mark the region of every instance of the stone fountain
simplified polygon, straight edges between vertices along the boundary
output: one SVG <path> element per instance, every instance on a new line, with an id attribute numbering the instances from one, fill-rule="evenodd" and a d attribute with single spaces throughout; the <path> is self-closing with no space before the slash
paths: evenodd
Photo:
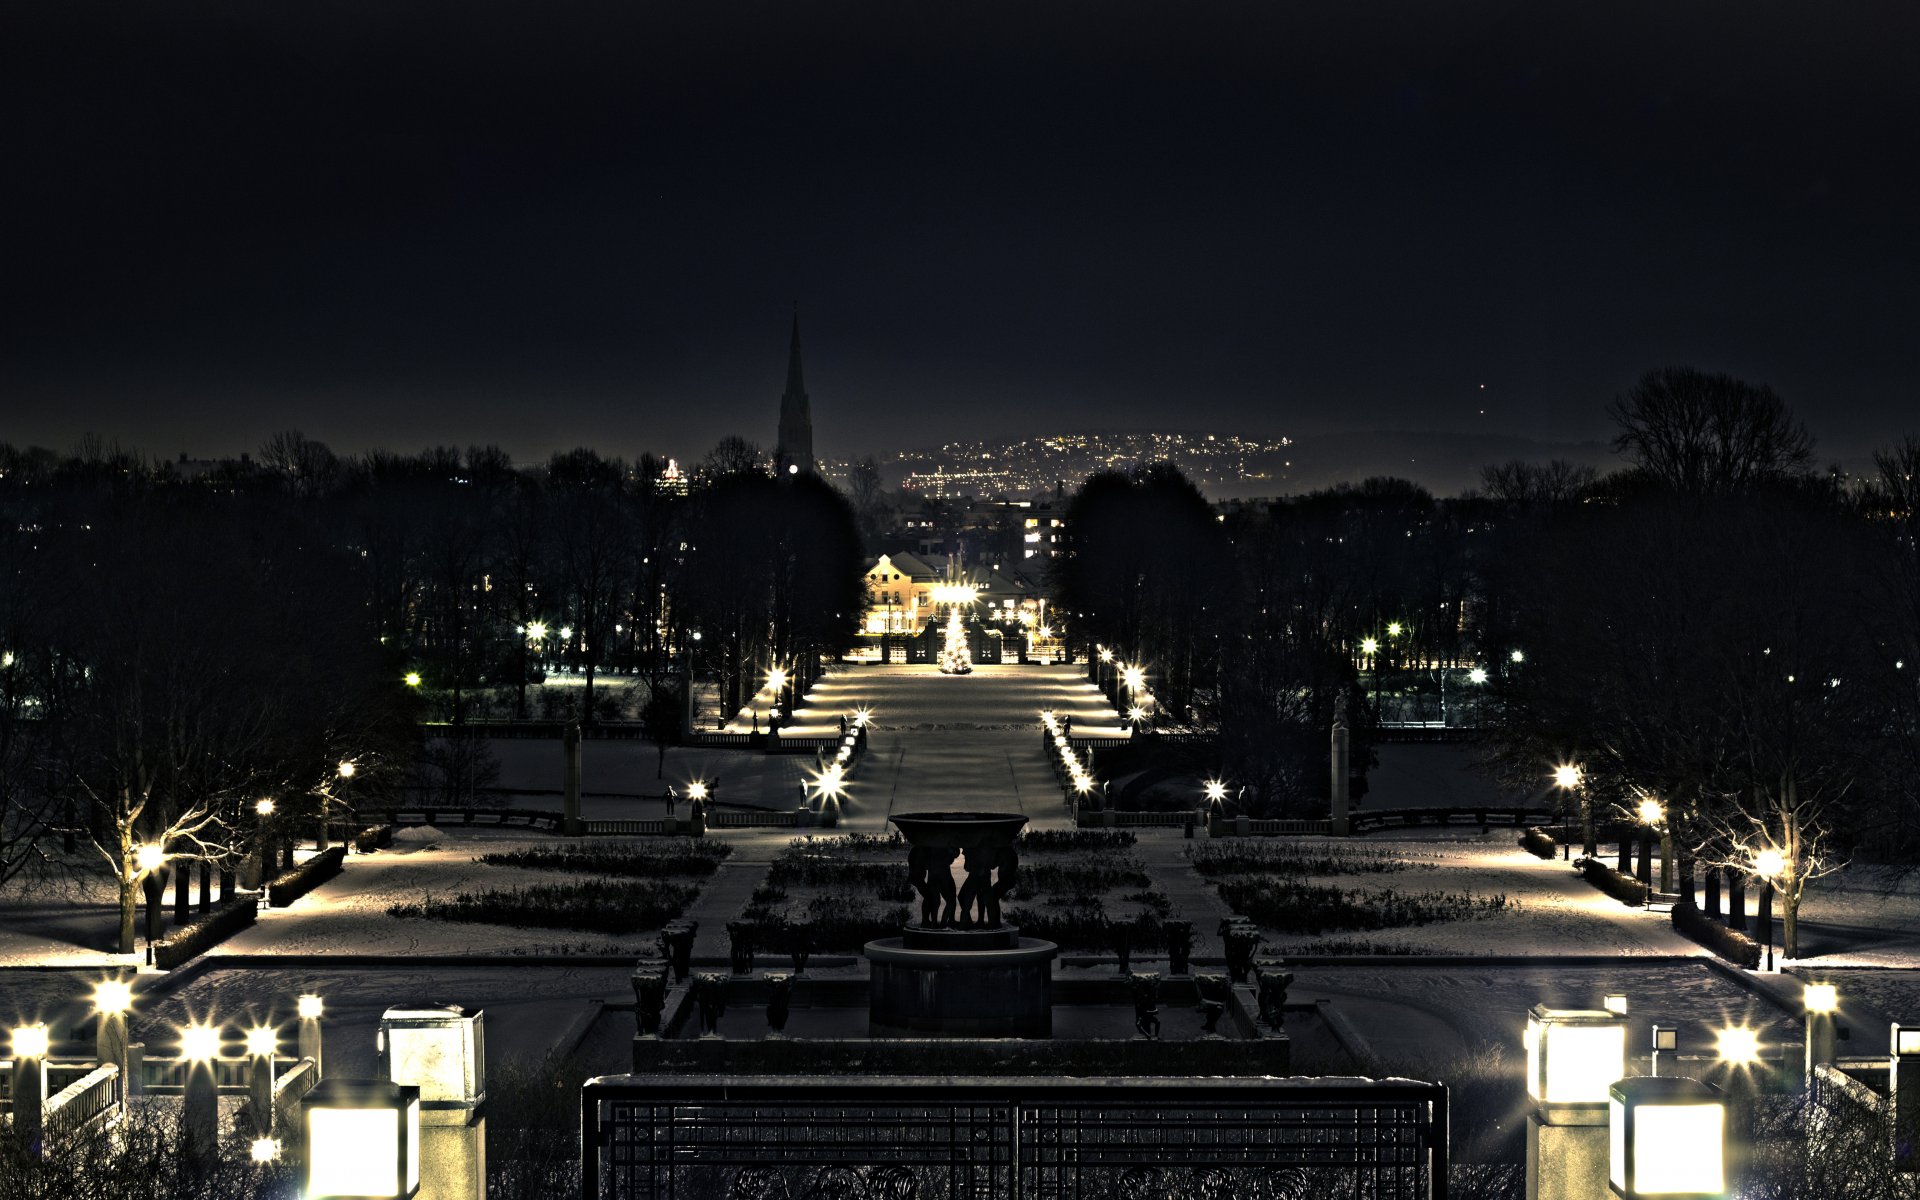
<path id="1" fill-rule="evenodd" d="M 864 949 L 870 965 L 869 1036 L 874 1037 L 1049 1038 L 1052 1032 L 1052 965 L 1059 948 L 1052 942 L 1024 936 L 1002 920 L 1001 900 L 1017 881 L 1018 861 L 1014 841 L 1028 818 L 1017 814 L 957 812 L 898 814 L 889 818 L 910 844 L 908 875 L 920 899 L 918 922 L 909 919 L 900 936 L 873 940 Z M 956 865 L 965 877 L 956 881 Z"/>

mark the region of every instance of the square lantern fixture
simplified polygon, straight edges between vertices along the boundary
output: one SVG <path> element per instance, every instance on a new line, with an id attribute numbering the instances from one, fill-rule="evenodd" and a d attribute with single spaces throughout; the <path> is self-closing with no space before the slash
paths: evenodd
<path id="1" fill-rule="evenodd" d="M 1719 1200 L 1726 1196 L 1726 1104 L 1720 1092 L 1710 1085 L 1686 1078 L 1638 1077 L 1616 1081 L 1609 1089 L 1609 1186 L 1613 1194 L 1627 1200 L 1658 1197 L 1662 1200 Z"/>
<path id="2" fill-rule="evenodd" d="M 1626 1017 L 1601 1010 L 1555 1009 L 1542 1005 L 1530 1009 L 1525 1035 L 1528 1092 L 1539 1105 L 1606 1105 L 1609 1086 L 1625 1075 Z"/>
<path id="3" fill-rule="evenodd" d="M 420 1189 L 420 1103 L 418 1089 L 388 1081 L 331 1077 L 318 1084 L 304 1100 L 307 1143 L 307 1200 L 410 1200 Z"/>
<path id="4" fill-rule="evenodd" d="M 1895 1058 L 1909 1058 L 1920 1055 L 1920 1026 L 1904 1026 L 1896 1023 L 1892 1027 L 1891 1047 Z"/>
<path id="5" fill-rule="evenodd" d="M 484 1010 L 469 1011 L 457 1005 L 420 1004 L 389 1008 L 382 1016 L 377 1035 L 377 1053 L 387 1076 L 393 1083 L 417 1087 L 422 1108 L 429 1111 L 448 1110 L 471 1111 L 485 1100 L 484 1039 Z"/>
<path id="6" fill-rule="evenodd" d="M 1653 1025 L 1651 1036 L 1651 1048 L 1657 1052 L 1678 1052 L 1678 1031 L 1676 1027 Z"/>

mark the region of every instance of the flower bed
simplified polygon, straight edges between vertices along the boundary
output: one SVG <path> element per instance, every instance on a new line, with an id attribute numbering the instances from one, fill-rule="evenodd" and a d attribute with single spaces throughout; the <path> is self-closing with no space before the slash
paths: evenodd
<path id="1" fill-rule="evenodd" d="M 712 875 L 719 865 L 732 851 L 730 846 L 713 840 L 688 838 L 637 845 L 596 845 L 588 844 L 536 845 L 478 855 L 474 861 L 485 864 L 535 870 L 622 877 L 655 878 L 664 875 L 705 877 Z"/>
<path id="2" fill-rule="evenodd" d="M 700 891 L 695 885 L 631 879 L 585 879 L 570 882 L 455 894 L 452 898 L 424 897 L 417 903 L 391 905 L 386 911 L 392 916 L 530 927 L 589 930 L 611 934 L 627 934 L 655 929 L 682 915 Z"/>
<path id="3" fill-rule="evenodd" d="M 1481 895 L 1435 891 L 1405 892 L 1390 889 L 1364 890 L 1303 883 L 1293 879 L 1232 877 L 1216 883 L 1222 897 L 1230 907 L 1264 927 L 1277 932 L 1317 935 L 1330 930 L 1375 930 L 1490 917 L 1519 907 L 1503 894 Z"/>
<path id="4" fill-rule="evenodd" d="M 1412 865 L 1392 851 L 1373 847 L 1341 845 L 1322 841 L 1296 842 L 1235 839 L 1226 842 L 1198 844 L 1188 852 L 1195 870 L 1204 876 L 1245 875 L 1323 876 L 1398 872 Z"/>

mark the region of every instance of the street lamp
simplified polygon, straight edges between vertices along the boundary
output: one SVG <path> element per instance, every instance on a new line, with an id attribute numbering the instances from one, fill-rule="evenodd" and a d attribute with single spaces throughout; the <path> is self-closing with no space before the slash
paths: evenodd
<path id="1" fill-rule="evenodd" d="M 1379 644 L 1377 639 L 1372 637 L 1367 637 L 1362 640 L 1361 645 L 1361 649 L 1364 654 L 1370 657 L 1376 655 L 1379 648 Z"/>
<path id="2" fill-rule="evenodd" d="M 1212 801 L 1223 801 L 1227 794 L 1227 788 L 1224 782 L 1218 779 L 1210 779 L 1205 782 L 1204 793 L 1207 800 Z"/>
<path id="3" fill-rule="evenodd" d="M 1746 1067 L 1757 1065 L 1761 1062 L 1759 1035 L 1753 1028 L 1741 1026 L 1724 1028 L 1716 1032 L 1716 1054 L 1721 1061 L 1731 1066 Z"/>
<path id="4" fill-rule="evenodd" d="M 1145 687 L 1145 671 L 1137 665 L 1130 665 L 1123 668 L 1122 675 L 1123 683 L 1129 691 L 1137 693 Z"/>
<path id="5" fill-rule="evenodd" d="M 1511 663 L 1518 664 L 1524 662 L 1525 655 L 1523 651 L 1519 649 L 1515 649 L 1510 652 L 1509 659 Z"/>
<path id="6" fill-rule="evenodd" d="M 146 963 L 152 966 L 154 962 L 153 944 L 159 937 L 159 917 L 160 891 L 164 885 L 157 873 L 164 867 L 167 857 L 163 846 L 157 843 L 144 843 L 135 850 L 136 881 L 142 882 L 146 905 Z"/>
<path id="7" fill-rule="evenodd" d="M 404 679 L 405 685 L 410 688 L 419 688 L 422 683 L 422 677 L 420 673 L 416 671 L 410 671 L 405 674 Z"/>
<path id="8" fill-rule="evenodd" d="M 1469 681 L 1475 684 L 1483 684 L 1487 682 L 1488 678 L 1488 673 L 1484 668 L 1476 667 L 1470 670 L 1468 674 Z"/>
<path id="9" fill-rule="evenodd" d="M 1786 872 L 1788 864 L 1784 854 L 1776 848 L 1769 846 L 1759 850 L 1753 855 L 1752 870 L 1763 882 L 1759 902 L 1759 918 L 1762 928 L 1765 951 L 1765 969 L 1770 972 L 1774 970 L 1773 942 L 1771 904 L 1777 878 Z"/>
<path id="10" fill-rule="evenodd" d="M 1636 1077 L 1613 1082 L 1608 1091 L 1609 1136 L 1608 1177 L 1611 1192 L 1625 1200 L 1660 1197 L 1664 1200 L 1715 1200 L 1726 1195 L 1726 1105 L 1717 1088 L 1691 1079 L 1664 1077 Z"/>
<path id="11" fill-rule="evenodd" d="M 1579 806 L 1583 824 L 1583 851 L 1587 858 L 1595 857 L 1597 851 L 1589 803 L 1583 788 L 1583 772 L 1578 765 L 1569 763 L 1556 766 L 1553 772 L 1554 785 L 1566 792 L 1572 793 Z"/>

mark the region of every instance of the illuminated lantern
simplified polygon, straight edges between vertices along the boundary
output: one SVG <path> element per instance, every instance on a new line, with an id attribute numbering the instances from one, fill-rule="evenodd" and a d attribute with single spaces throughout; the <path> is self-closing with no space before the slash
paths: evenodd
<path id="1" fill-rule="evenodd" d="M 420 1181 L 420 1103 L 418 1089 L 382 1080 L 331 1078 L 319 1083 L 305 1098 L 308 1166 L 306 1200 L 409 1200 L 418 1192 Z"/>
<path id="2" fill-rule="evenodd" d="M 1528 1094 L 1540 1105 L 1602 1105 L 1608 1102 L 1608 1087 L 1625 1074 L 1626 1018 L 1603 1010 L 1565 1010 L 1536 1006 L 1529 1011 L 1525 1037 Z"/>
<path id="3" fill-rule="evenodd" d="M 1626 1200 L 1657 1197 L 1667 1200 L 1718 1200 L 1726 1195 L 1726 1105 L 1718 1089 L 1688 1078 L 1640 1077 L 1616 1081 L 1608 1090 L 1610 1191 Z"/>

